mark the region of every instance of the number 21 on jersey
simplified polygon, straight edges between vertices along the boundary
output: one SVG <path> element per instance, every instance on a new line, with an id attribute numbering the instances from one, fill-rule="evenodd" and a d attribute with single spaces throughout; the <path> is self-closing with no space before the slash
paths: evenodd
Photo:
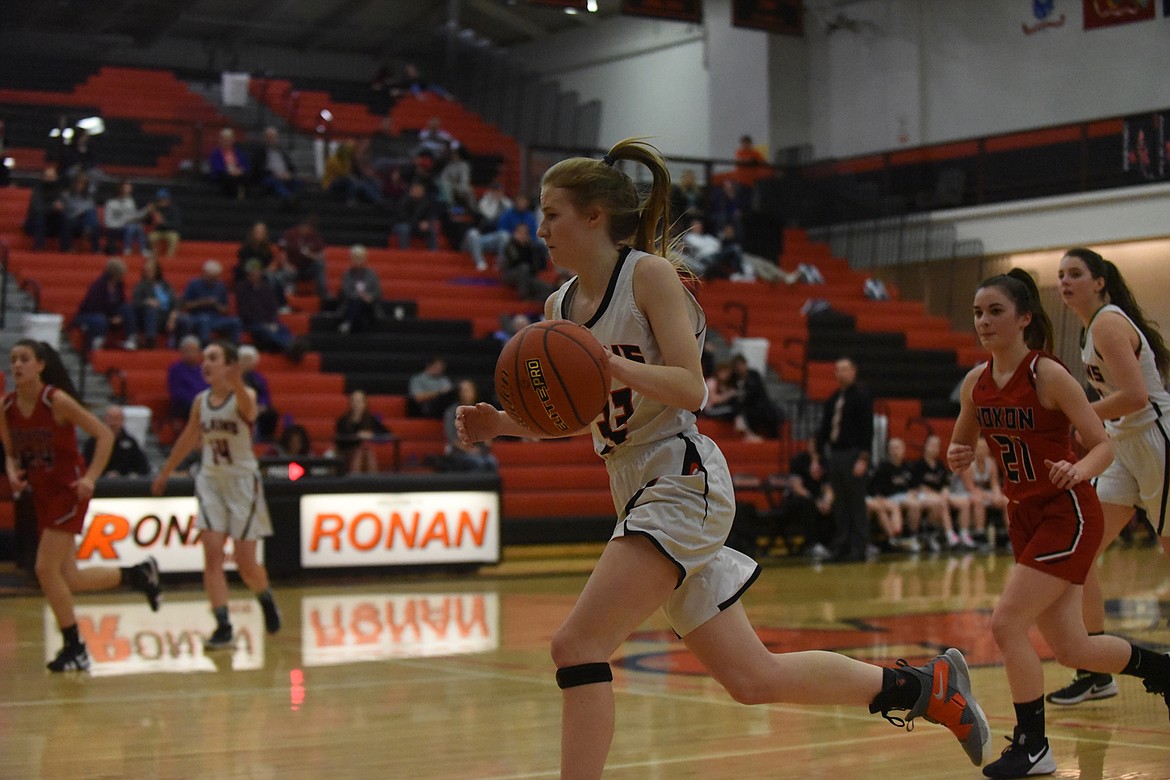
<path id="1" fill-rule="evenodd" d="M 1000 446 L 1000 459 L 1007 479 L 1015 483 L 1036 481 L 1036 472 L 1027 443 L 1021 437 L 1002 434 L 995 434 L 990 437 Z"/>

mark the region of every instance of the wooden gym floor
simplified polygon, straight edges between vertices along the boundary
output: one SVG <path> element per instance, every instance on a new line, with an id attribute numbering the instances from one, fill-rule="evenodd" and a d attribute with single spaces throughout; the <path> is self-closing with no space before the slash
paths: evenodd
<path id="1" fill-rule="evenodd" d="M 50 675 L 43 668 L 61 641 L 43 600 L 29 587 L 0 600 L 0 778 L 367 778 L 516 780 L 557 776 L 560 698 L 548 656 L 548 640 L 579 592 L 596 548 L 544 559 L 509 550 L 504 564 L 467 577 L 372 577 L 342 584 L 277 584 L 285 630 L 268 638 L 254 602 L 237 586 L 232 607 L 240 639 L 236 650 L 204 655 L 198 641 L 212 624 L 197 582 L 172 588 L 158 614 L 129 592 L 79 597 L 78 614 L 94 663 L 91 673 Z M 657 617 L 620 649 L 614 662 L 618 728 L 605 777 L 644 780 L 690 778 L 897 778 L 903 780 L 981 777 L 946 730 L 920 720 L 911 735 L 858 708 L 738 705 L 704 675 Z M 900 656 L 916 662 L 951 644 L 962 649 L 971 663 L 974 689 L 993 726 L 995 756 L 1015 723 L 1005 676 L 989 631 L 989 614 L 1011 564 L 1009 557 L 971 555 L 818 567 L 795 561 L 770 562 L 744 601 L 763 639 L 776 650 L 824 648 L 890 665 Z M 1048 728 L 1062 778 L 1170 778 L 1170 723 L 1165 705 L 1132 678 L 1122 678 L 1120 697 L 1066 708 L 1048 705 Z M 1170 564 L 1154 549 L 1114 549 L 1099 562 L 1109 602 L 1109 631 L 1170 651 Z M 1071 673 L 1049 662 L 1045 670 L 1049 690 L 1067 682 Z"/>

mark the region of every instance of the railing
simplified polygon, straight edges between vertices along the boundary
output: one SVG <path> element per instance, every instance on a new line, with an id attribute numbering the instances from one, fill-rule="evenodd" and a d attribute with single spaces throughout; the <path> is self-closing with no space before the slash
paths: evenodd
<path id="1" fill-rule="evenodd" d="M 126 374 L 121 368 L 115 367 L 110 367 L 104 373 L 105 377 L 111 388 L 111 401 L 117 404 L 126 404 L 128 401 L 128 382 Z"/>

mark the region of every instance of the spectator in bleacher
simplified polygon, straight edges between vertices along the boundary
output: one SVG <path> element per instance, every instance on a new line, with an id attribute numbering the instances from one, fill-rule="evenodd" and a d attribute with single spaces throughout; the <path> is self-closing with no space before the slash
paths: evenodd
<path id="1" fill-rule="evenodd" d="M 500 328 L 493 333 L 493 337 L 502 344 L 506 343 L 517 333 L 532 322 L 531 318 L 526 314 L 521 312 L 510 315 L 504 314 L 500 315 Z"/>
<path id="2" fill-rule="evenodd" d="M 160 335 L 164 336 L 168 346 L 173 346 L 173 339 L 178 315 L 177 296 L 173 288 L 163 275 L 161 265 L 152 257 L 144 262 L 140 279 L 132 291 L 131 302 L 138 322 L 141 336 L 147 348 L 154 348 Z"/>
<path id="3" fill-rule="evenodd" d="M 239 318 L 231 314 L 228 289 L 222 278 L 223 268 L 218 261 L 211 259 L 204 262 L 201 275 L 188 283 L 180 300 L 180 312 L 177 319 L 177 330 L 182 333 L 193 332 L 203 344 L 209 344 L 214 332 L 220 333 L 222 337 L 234 344 L 238 344 L 241 336 L 241 323 Z"/>
<path id="4" fill-rule="evenodd" d="M 90 179 L 82 172 L 74 177 L 69 185 L 61 196 L 62 208 L 62 225 L 60 233 L 61 251 L 69 251 L 72 247 L 74 237 L 88 238 L 90 249 L 93 253 L 99 252 L 101 231 L 96 204 L 90 188 Z"/>
<path id="5" fill-rule="evenodd" d="M 245 263 L 245 279 L 235 285 L 236 312 L 243 328 L 251 337 L 253 344 L 262 351 L 283 353 L 298 362 L 304 353 L 288 327 L 279 320 L 279 305 L 275 288 L 263 275 L 263 270 L 259 260 L 251 259 Z"/>
<path id="6" fill-rule="evenodd" d="M 137 346 L 138 326 L 134 311 L 127 299 L 124 283 L 126 264 L 119 258 L 111 258 L 107 262 L 104 270 L 90 286 L 79 306 L 75 321 L 88 341 L 90 349 L 101 349 L 104 343 L 106 334 L 112 329 L 122 329 L 124 336 L 123 347 L 132 351 Z"/>
<path id="7" fill-rule="evenodd" d="M 44 248 L 45 241 L 48 236 L 59 236 L 62 228 L 63 220 L 63 201 L 64 183 L 59 177 L 57 167 L 48 164 L 43 170 L 42 177 L 32 191 L 24 224 L 24 232 L 33 238 L 33 249 L 39 250 Z"/>
<path id="8" fill-rule="evenodd" d="M 72 181 L 83 174 L 87 177 L 87 185 L 92 190 L 94 184 L 102 178 L 101 172 L 97 165 L 97 160 L 89 131 L 83 128 L 76 127 L 69 143 L 62 148 L 61 168 L 67 180 Z"/>
<path id="9" fill-rule="evenodd" d="M 180 357 L 167 368 L 167 384 L 169 400 L 169 413 L 172 420 L 184 425 L 189 418 L 191 407 L 197 395 L 210 386 L 202 373 L 202 344 L 196 335 L 187 335 L 180 340 L 179 349 Z"/>
<path id="10" fill-rule="evenodd" d="M 122 477 L 127 476 L 148 476 L 152 472 L 147 459 L 138 441 L 125 430 L 125 414 L 121 406 L 111 405 L 106 409 L 103 419 L 114 435 L 114 444 L 108 461 L 102 476 Z M 83 455 L 87 464 L 92 462 L 96 446 L 96 439 L 90 438 L 83 444 Z"/>
<path id="11" fill-rule="evenodd" d="M 503 195 L 501 186 L 498 181 L 492 183 L 472 210 L 476 220 L 466 232 L 459 246 L 461 250 L 470 253 L 478 271 L 487 271 L 488 265 L 484 253 L 491 253 L 496 256 L 498 266 L 511 235 L 498 228 L 499 215 L 506 209 L 512 206 L 512 202 Z"/>
<path id="12" fill-rule="evenodd" d="M 745 438 L 752 439 L 778 439 L 780 425 L 783 421 L 783 414 L 770 396 L 761 374 L 750 366 L 742 354 L 733 355 L 731 362 L 734 380 L 740 394 L 740 410 L 746 425 Z"/>
<path id="13" fill-rule="evenodd" d="M 256 441 L 271 441 L 274 437 L 280 415 L 273 407 L 269 384 L 266 378 L 258 369 L 260 354 L 254 345 L 242 345 L 239 350 L 239 363 L 244 383 L 255 391 L 258 411 L 255 424 Z"/>
<path id="14" fill-rule="evenodd" d="M 154 201 L 150 204 L 148 214 L 150 227 L 149 234 L 150 243 L 155 257 L 161 257 L 160 244 L 166 242 L 166 257 L 173 257 L 177 253 L 182 225 L 181 213 L 177 205 L 172 199 L 170 191 L 165 188 L 160 188 L 156 193 Z"/>
<path id="15" fill-rule="evenodd" d="M 274 126 L 270 126 L 265 129 L 262 143 L 257 146 L 253 154 L 250 167 L 252 178 L 259 192 L 274 194 L 281 202 L 283 206 L 291 206 L 295 198 L 304 187 L 304 182 L 296 176 L 296 168 L 290 156 L 284 149 L 280 148 L 278 131 Z"/>
<path id="16" fill-rule="evenodd" d="M 312 455 L 312 445 L 311 438 L 306 428 L 299 424 L 291 424 L 284 427 L 277 443 L 276 455 L 297 457 Z"/>
<path id="17" fill-rule="evenodd" d="M 887 547 L 916 553 L 921 549 L 917 536 L 920 522 L 921 508 L 916 496 L 914 475 L 911 463 L 906 460 L 906 446 L 903 438 L 891 437 L 887 444 L 887 457 L 873 470 L 867 492 L 867 510 L 876 516 L 887 537 Z"/>
<path id="18" fill-rule="evenodd" d="M 706 209 L 706 197 L 704 189 L 698 184 L 694 170 L 685 169 L 681 174 L 678 182 L 672 185 L 671 198 L 671 211 L 674 218 L 682 224 L 686 224 L 691 220 L 704 218 Z"/>
<path id="19" fill-rule="evenodd" d="M 866 560 L 870 538 L 868 515 L 865 504 L 873 435 L 873 402 L 869 391 L 857 382 L 857 367 L 851 358 L 841 356 L 834 365 L 838 389 L 823 403 L 821 423 L 817 435 L 817 451 L 821 453 L 834 494 L 834 513 L 836 532 L 832 550 L 834 562 L 853 562 Z"/>
<path id="20" fill-rule="evenodd" d="M 437 419 L 441 419 L 448 406 L 457 399 L 457 391 L 452 381 L 446 374 L 446 364 L 444 358 L 433 356 L 428 359 L 423 370 L 411 376 L 408 385 L 407 412 L 410 416 Z"/>
<path id="21" fill-rule="evenodd" d="M 498 218 L 497 228 L 510 236 L 514 235 L 516 225 L 522 222 L 528 225 L 529 235 L 533 238 L 533 242 L 542 259 L 542 265 L 548 261 L 548 251 L 545 242 L 538 234 L 539 221 L 536 213 L 532 207 L 532 201 L 527 195 L 518 194 L 511 207 L 504 210 Z M 501 266 L 503 260 L 501 250 Z"/>
<path id="22" fill-rule="evenodd" d="M 717 363 L 705 381 L 708 388 L 708 400 L 702 411 L 703 416 L 725 422 L 734 423 L 742 418 L 740 410 L 740 393 L 736 383 L 730 359 Z"/>
<path id="23" fill-rule="evenodd" d="M 499 219 L 504 212 L 512 208 L 514 204 L 504 191 L 502 183 L 498 179 L 492 181 L 480 197 L 477 203 L 477 210 L 480 220 L 477 226 L 481 233 L 488 234 L 499 230 Z"/>
<path id="24" fill-rule="evenodd" d="M 258 221 L 252 225 L 237 251 L 237 264 L 233 270 L 233 283 L 238 282 L 244 279 L 246 275 L 244 267 L 247 261 L 253 259 L 259 260 L 265 276 L 278 284 L 285 270 L 283 255 L 280 247 L 272 240 L 266 222 Z"/>
<path id="25" fill-rule="evenodd" d="M 950 490 L 950 471 L 942 454 L 940 437 L 936 434 L 929 434 L 924 442 L 921 457 L 912 465 L 917 491 L 917 496 L 924 512 L 942 527 L 947 549 L 975 550 L 976 546 L 970 534 L 970 502 L 967 496 L 953 496 Z M 937 549 L 937 540 L 933 535 L 927 540 L 933 550 Z"/>
<path id="26" fill-rule="evenodd" d="M 368 139 L 367 151 L 373 174 L 384 182 L 393 170 L 400 170 L 410 164 L 410 144 L 398 133 L 390 116 L 383 116 L 378 128 Z"/>
<path id="27" fill-rule="evenodd" d="M 379 418 L 368 410 L 366 394 L 360 390 L 350 392 L 348 410 L 337 419 L 335 426 L 335 445 L 338 457 L 345 463 L 347 473 L 375 473 L 379 470 L 376 453 L 373 445 L 378 438 L 391 434 Z"/>
<path id="28" fill-rule="evenodd" d="M 444 414 L 445 449 L 440 468 L 445 471 L 497 471 L 499 462 L 491 451 L 491 441 L 466 444 L 459 437 L 455 421 L 457 408 L 461 405 L 474 405 L 481 400 L 476 382 L 465 378 L 457 383 L 458 399 L 450 405 Z"/>
<path id="29" fill-rule="evenodd" d="M 543 302 L 554 290 L 552 285 L 540 278 L 539 274 L 543 270 L 545 257 L 530 234 L 527 223 L 519 221 L 514 228 L 511 236 L 504 249 L 501 267 L 501 277 L 505 283 L 514 289 L 522 300 Z"/>
<path id="30" fill-rule="evenodd" d="M 379 317 L 379 309 L 382 297 L 381 286 L 377 273 L 367 265 L 367 251 L 364 246 L 355 244 L 349 250 L 350 264 L 343 274 L 338 297 L 340 322 L 338 327 L 340 333 L 359 332 L 372 326 Z"/>
<path id="31" fill-rule="evenodd" d="M 419 99 L 425 99 L 428 92 L 447 100 L 453 99 L 452 95 L 438 84 L 425 80 L 417 66 L 412 63 L 406 63 L 401 77 L 388 85 L 388 92 L 391 98 L 391 108 L 395 102 L 409 93 Z"/>
<path id="32" fill-rule="evenodd" d="M 394 205 L 393 229 L 400 249 L 408 249 L 412 238 L 417 236 L 424 239 L 429 250 L 438 250 L 439 205 L 428 192 L 426 186 L 421 181 L 412 181 L 405 195 Z"/>
<path id="33" fill-rule="evenodd" d="M 449 161 L 438 176 L 439 199 L 450 209 L 460 209 L 478 218 L 476 211 L 477 200 L 472 185 L 471 165 L 465 147 L 456 146 L 452 151 Z"/>
<path id="34" fill-rule="evenodd" d="M 120 250 L 125 256 L 136 250 L 144 256 L 150 254 L 143 221 L 149 210 L 148 206 L 139 207 L 133 196 L 133 184 L 128 180 L 122 180 L 119 185 L 118 195 L 106 201 L 103 211 L 107 254 L 115 254 Z"/>
<path id="35" fill-rule="evenodd" d="M 745 218 L 749 211 L 750 205 L 747 192 L 741 185 L 731 178 L 725 178 L 720 187 L 712 192 L 711 197 L 709 221 L 713 232 L 726 239 L 726 228 L 730 227 L 734 230 L 732 240 L 743 243 Z"/>
<path id="36" fill-rule="evenodd" d="M 208 160 L 208 178 L 219 186 L 225 196 L 243 200 L 248 177 L 248 160 L 243 150 L 237 142 L 234 130 L 227 127 L 220 130 L 217 147 L 211 151 Z"/>
<path id="37" fill-rule="evenodd" d="M 800 529 L 803 542 L 794 554 L 808 554 L 814 561 L 824 560 L 832 555 L 829 548 L 834 536 L 833 506 L 834 495 L 814 439 L 806 441 L 805 448 L 795 453 L 789 461 L 789 471 L 779 509 L 783 524 L 790 523 Z"/>
<path id="38" fill-rule="evenodd" d="M 391 68 L 388 64 L 384 63 L 378 67 L 370 81 L 371 95 L 369 101 L 370 111 L 376 116 L 382 116 L 388 119 L 387 115 L 394 102 L 390 92 L 393 81 Z"/>
<path id="39" fill-rule="evenodd" d="M 382 191 L 384 202 L 392 206 L 405 195 L 409 187 L 409 182 L 403 174 L 403 166 L 393 165 L 385 168 L 378 174 Z"/>
<path id="40" fill-rule="evenodd" d="M 323 189 L 350 205 L 360 201 L 370 203 L 379 203 L 383 200 L 381 183 L 364 170 L 358 156 L 355 141 L 341 141 L 325 161 L 321 184 Z"/>
<path id="41" fill-rule="evenodd" d="M 442 128 L 440 118 L 436 116 L 429 119 L 426 124 L 419 132 L 416 154 L 428 154 L 434 162 L 435 172 L 440 172 L 448 163 L 451 159 L 455 149 L 459 148 L 461 144 L 452 134 Z"/>
<path id="42" fill-rule="evenodd" d="M 702 219 L 693 219 L 687 231 L 683 234 L 680 249 L 683 258 L 692 272 L 699 278 L 709 279 L 744 278 L 744 269 L 743 254 L 740 245 L 733 240 L 729 241 L 707 232 Z"/>
<path id="43" fill-rule="evenodd" d="M 280 244 L 285 254 L 287 269 L 282 280 L 286 295 L 292 295 L 295 291 L 295 284 L 299 282 L 314 282 L 315 290 L 323 303 L 328 297 L 325 257 L 326 242 L 319 230 L 319 219 L 315 213 L 310 213 L 298 224 L 286 230 L 281 239 Z"/>
<path id="44" fill-rule="evenodd" d="M 754 144 L 751 135 L 743 135 L 739 140 L 739 144 L 735 151 L 736 167 L 756 167 L 766 165 L 767 161 L 765 157 Z"/>

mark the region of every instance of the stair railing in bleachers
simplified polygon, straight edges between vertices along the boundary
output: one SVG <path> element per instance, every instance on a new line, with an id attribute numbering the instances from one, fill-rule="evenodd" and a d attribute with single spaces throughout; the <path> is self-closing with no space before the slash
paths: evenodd
<path id="1" fill-rule="evenodd" d="M 808 397 L 808 389 L 809 369 L 807 355 L 807 340 L 799 337 L 786 337 L 782 343 L 783 354 L 788 355 L 789 347 L 797 346 L 802 348 L 801 359 L 794 361 L 788 358 L 784 359 L 787 365 L 796 367 L 800 373 L 799 387 L 801 395 L 801 401 L 806 401 Z"/>
<path id="2" fill-rule="evenodd" d="M 19 289 L 29 295 L 32 300 L 32 306 L 31 311 L 35 313 L 40 312 L 41 286 L 35 279 L 27 278 L 20 282 Z"/>
<path id="3" fill-rule="evenodd" d="M 105 371 L 105 377 L 111 388 L 111 395 L 110 400 L 114 403 L 121 405 L 128 403 L 128 381 L 125 373 L 120 367 L 112 366 Z"/>

